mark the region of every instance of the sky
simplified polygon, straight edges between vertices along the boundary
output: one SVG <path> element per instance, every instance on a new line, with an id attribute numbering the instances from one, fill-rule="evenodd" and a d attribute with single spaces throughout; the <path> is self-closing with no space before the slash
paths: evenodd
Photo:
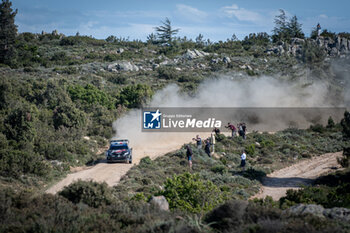
<path id="1" fill-rule="evenodd" d="M 274 25 L 274 17 L 279 14 L 279 9 L 283 9 L 288 17 L 297 16 L 305 34 L 309 35 L 312 29 L 319 23 L 323 29 L 334 32 L 350 32 L 350 0 L 318 0 L 237 0 L 175 0 L 171 1 L 159 0 L 12 0 L 13 9 L 18 9 L 16 20 L 19 32 L 26 32 L 41 33 L 42 31 L 51 32 L 56 29 L 66 35 L 74 35 L 78 32 L 82 35 L 92 36 L 99 39 L 104 39 L 111 35 L 123 38 L 146 40 L 148 35 L 155 32 L 154 27 L 159 26 L 168 16 L 173 27 L 180 29 L 178 36 L 195 39 L 200 33 L 207 39 L 213 41 L 226 40 L 235 34 L 240 40 L 250 33 L 266 32 L 270 35 Z"/>

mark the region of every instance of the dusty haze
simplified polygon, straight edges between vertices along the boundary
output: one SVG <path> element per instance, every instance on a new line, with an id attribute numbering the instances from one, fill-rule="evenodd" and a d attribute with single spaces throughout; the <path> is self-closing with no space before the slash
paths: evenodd
<path id="1" fill-rule="evenodd" d="M 330 97 L 328 83 L 319 81 L 310 82 L 300 81 L 288 82 L 265 76 L 254 78 L 237 73 L 230 76 L 227 75 L 219 78 L 208 79 L 200 84 L 196 92 L 195 96 L 190 96 L 180 91 L 179 87 L 174 84 L 169 85 L 162 90 L 157 92 L 148 105 L 151 107 L 334 107 L 334 101 Z M 136 151 L 142 151 L 143 155 L 154 155 L 158 151 L 162 151 L 162 147 L 170 144 L 181 145 L 190 141 L 197 133 L 149 133 L 141 132 L 141 110 L 137 109 L 130 111 L 124 116 L 114 122 L 113 127 L 116 132 L 115 138 L 128 138 Z M 268 132 L 269 125 L 277 125 L 282 129 L 291 126 L 288 122 L 284 122 L 281 116 L 262 120 Z M 295 122 L 308 122 L 313 117 L 295 114 Z M 205 134 L 201 133 L 201 137 L 207 137 L 209 133 Z M 339 106 L 344 106 L 344 102 L 336 104 Z M 325 116 L 323 121 L 329 117 Z M 251 131 L 252 127 L 248 126 Z"/>

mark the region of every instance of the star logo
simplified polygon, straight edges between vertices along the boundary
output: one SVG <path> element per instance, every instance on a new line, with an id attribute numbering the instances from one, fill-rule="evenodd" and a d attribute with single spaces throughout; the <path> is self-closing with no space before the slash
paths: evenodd
<path id="1" fill-rule="evenodd" d="M 161 113 L 158 108 L 156 111 L 144 111 L 143 114 L 143 128 L 146 129 L 160 129 L 161 127 L 161 117 L 162 113 Z"/>
<path id="2" fill-rule="evenodd" d="M 157 121 L 159 121 L 159 117 L 162 115 L 159 111 L 159 109 L 156 109 L 158 110 L 154 113 L 151 113 L 151 114 L 153 117 L 151 121 L 152 122 L 157 119 Z"/>

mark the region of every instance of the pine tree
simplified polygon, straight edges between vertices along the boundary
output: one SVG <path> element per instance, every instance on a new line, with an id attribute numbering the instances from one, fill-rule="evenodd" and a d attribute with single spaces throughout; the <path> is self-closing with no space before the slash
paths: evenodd
<path id="1" fill-rule="evenodd" d="M 275 17 L 275 22 L 274 20 L 275 26 L 273 30 L 273 34 L 272 38 L 274 42 L 276 42 L 280 40 L 286 40 L 284 39 L 288 38 L 288 24 L 286 15 L 284 10 L 280 9 L 280 14 Z"/>
<path id="2" fill-rule="evenodd" d="M 17 27 L 15 24 L 15 17 L 17 13 L 17 8 L 14 12 L 12 8 L 11 9 L 12 3 L 8 0 L 2 0 L 2 3 L 0 5 L 0 63 L 9 64 L 9 65 L 12 63 L 16 56 L 15 45 L 16 36 L 17 32 Z"/>
<path id="3" fill-rule="evenodd" d="M 294 15 L 291 19 L 289 23 L 288 24 L 289 35 L 293 38 L 295 37 L 299 38 L 304 39 L 305 36 L 303 32 L 302 31 L 302 24 L 299 23 L 296 15 Z"/>
<path id="4" fill-rule="evenodd" d="M 164 22 L 161 23 L 164 25 L 155 28 L 158 37 L 161 41 L 161 42 L 165 43 L 169 45 L 171 45 L 172 40 L 175 34 L 176 35 L 178 33 L 179 29 L 173 29 L 171 25 L 171 21 L 167 18 L 166 19 Z"/>

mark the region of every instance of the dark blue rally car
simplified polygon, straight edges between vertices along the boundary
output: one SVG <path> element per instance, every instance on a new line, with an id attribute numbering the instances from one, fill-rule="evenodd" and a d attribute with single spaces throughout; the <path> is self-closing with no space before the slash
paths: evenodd
<path id="1" fill-rule="evenodd" d="M 132 148 L 129 147 L 129 140 L 125 139 L 120 139 L 122 140 L 111 140 L 109 149 L 106 152 L 106 156 L 107 162 L 117 162 L 121 161 L 132 164 Z"/>

